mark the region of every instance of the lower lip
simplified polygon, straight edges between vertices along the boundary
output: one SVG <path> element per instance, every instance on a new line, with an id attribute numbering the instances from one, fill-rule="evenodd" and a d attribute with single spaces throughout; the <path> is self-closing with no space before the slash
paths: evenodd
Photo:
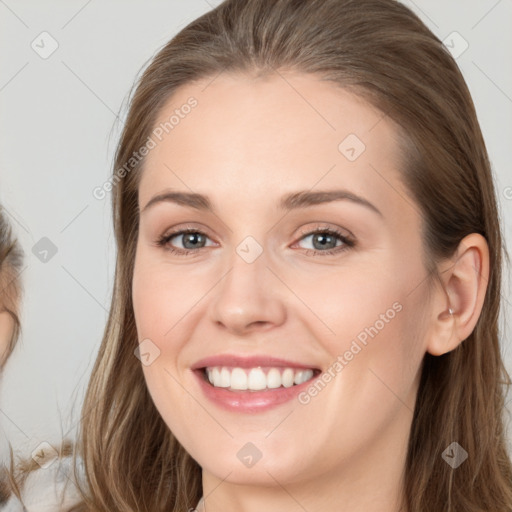
<path id="1" fill-rule="evenodd" d="M 195 370 L 194 373 L 205 396 L 217 405 L 230 411 L 248 413 L 256 413 L 266 411 L 292 400 L 296 398 L 299 393 L 310 385 L 315 380 L 316 375 L 311 379 L 301 384 L 292 386 L 288 388 L 282 387 L 257 391 L 242 390 L 236 391 L 231 391 L 225 388 L 214 387 L 206 380 L 202 370 Z"/>

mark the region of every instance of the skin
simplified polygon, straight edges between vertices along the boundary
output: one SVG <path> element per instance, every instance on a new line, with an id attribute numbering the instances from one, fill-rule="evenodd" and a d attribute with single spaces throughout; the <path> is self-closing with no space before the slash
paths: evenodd
<path id="1" fill-rule="evenodd" d="M 260 79 L 228 74 L 181 87 L 162 109 L 158 123 L 167 119 L 193 95 L 199 105 L 149 153 L 139 186 L 140 226 L 133 280 L 133 302 L 139 341 L 150 338 L 161 354 L 143 370 L 150 394 L 167 425 L 203 470 L 203 487 L 207 511 L 294 511 L 396 512 L 422 358 L 427 351 L 437 355 L 453 349 L 472 332 L 481 309 L 488 272 L 488 249 L 481 235 L 468 235 L 452 259 L 440 263 L 443 282 L 428 289 L 422 258 L 419 209 L 401 182 L 397 132 L 391 120 L 349 92 L 310 76 L 289 73 Z M 242 414 L 223 410 L 204 397 L 190 368 L 198 359 L 217 354 L 266 354 L 308 364 L 326 371 L 365 328 L 372 326 L 397 302 L 402 308 L 323 389 L 305 405 L 294 400 L 262 413 Z M 382 214 L 347 199 L 284 212 L 276 207 L 283 195 L 301 190 L 328 190 L 346 189 L 370 201 Z M 318 226 L 352 232 L 357 245 L 328 256 L 310 234 Z M 208 195 L 216 213 L 200 211 L 170 202 L 160 202 L 144 208 L 153 197 L 171 189 Z M 175 237 L 165 248 L 154 243 L 160 236 L 190 225 L 208 236 L 187 257 L 170 253 L 168 247 L 184 248 L 184 236 Z M 356 134 L 367 148 L 354 162 L 349 161 L 337 148 L 348 134 Z M 264 252 L 252 263 L 245 262 L 235 250 L 248 235 L 256 239 Z M 263 454 L 257 464 L 247 469 L 236 454 L 249 441 Z"/>
<path id="2" fill-rule="evenodd" d="M 13 335 L 14 334 L 15 322 L 12 316 L 6 311 L 0 311 L 0 370 L 6 362 L 7 354 L 7 350 Z"/>

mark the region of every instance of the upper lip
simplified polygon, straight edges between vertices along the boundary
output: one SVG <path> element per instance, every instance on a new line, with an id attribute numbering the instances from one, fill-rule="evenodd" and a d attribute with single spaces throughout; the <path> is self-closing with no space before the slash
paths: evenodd
<path id="1" fill-rule="evenodd" d="M 319 369 L 311 364 L 305 364 L 266 355 L 261 355 L 245 356 L 230 354 L 223 354 L 204 358 L 196 362 L 191 368 L 192 370 L 196 370 L 208 367 L 230 367 L 251 368 L 260 366 L 265 367 L 281 367 L 305 369 Z"/>

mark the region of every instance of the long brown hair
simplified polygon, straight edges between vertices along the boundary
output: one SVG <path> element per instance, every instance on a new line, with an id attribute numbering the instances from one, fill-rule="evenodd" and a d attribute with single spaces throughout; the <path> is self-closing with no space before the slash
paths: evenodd
<path id="1" fill-rule="evenodd" d="M 413 419 L 405 471 L 405 505 L 410 512 L 512 511 L 512 466 L 506 447 L 504 426 L 505 392 L 510 380 L 500 354 L 498 326 L 503 248 L 490 163 L 470 93 L 456 62 L 438 39 L 411 10 L 394 0 L 227 0 L 185 27 L 155 55 L 136 84 L 114 162 L 113 212 L 117 251 L 114 289 L 109 318 L 84 403 L 78 446 L 88 478 L 83 490 L 88 509 L 99 511 L 183 511 L 195 505 L 201 495 L 201 468 L 184 450 L 158 413 L 147 390 L 140 362 L 133 354 L 138 342 L 131 296 L 131 286 L 138 229 L 138 185 L 144 158 L 127 169 L 126 165 L 151 134 L 162 107 L 180 86 L 227 71 L 260 75 L 288 69 L 315 76 L 356 93 L 394 121 L 399 128 L 403 148 L 402 178 L 422 214 L 425 262 L 434 280 L 439 259 L 452 256 L 460 241 L 470 233 L 481 233 L 489 243 L 491 271 L 483 309 L 473 333 L 456 349 L 441 356 L 425 355 Z M 441 454 L 455 440 L 469 453 L 469 457 L 457 470 L 447 465 Z"/>

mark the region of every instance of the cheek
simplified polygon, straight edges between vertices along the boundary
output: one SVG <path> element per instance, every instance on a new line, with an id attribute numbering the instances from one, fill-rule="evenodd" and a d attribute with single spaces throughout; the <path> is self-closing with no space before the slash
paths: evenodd
<path id="1" fill-rule="evenodd" d="M 1 312 L 0 315 L 0 369 L 5 362 L 6 354 L 8 346 L 9 346 L 14 335 L 14 330 L 15 324 L 14 320 L 11 315 L 7 312 Z"/>
<path id="2" fill-rule="evenodd" d="M 167 337 L 171 331 L 178 322 L 192 312 L 196 303 L 206 294 L 207 287 L 201 284 L 205 280 L 198 279 L 178 266 L 173 266 L 158 262 L 154 262 L 146 258 L 143 250 L 135 264 L 132 288 L 132 296 L 135 320 L 140 341 L 146 337 L 155 338 L 155 344 Z"/>
<path id="3" fill-rule="evenodd" d="M 330 280 L 330 286 L 323 285 L 310 292 L 308 304 L 324 322 L 315 322 L 312 326 L 317 338 L 323 340 L 323 344 L 330 356 L 332 373 L 345 376 L 336 380 L 343 381 L 343 391 L 378 403 L 382 392 L 389 393 L 386 386 L 405 395 L 409 395 L 424 353 L 423 340 L 425 325 L 425 312 L 426 297 L 424 286 L 414 287 L 412 283 L 420 283 L 425 273 L 417 258 L 408 260 L 415 263 L 405 264 L 407 259 L 393 258 L 387 262 L 382 260 L 380 265 L 366 266 L 362 270 L 353 269 Z"/>
<path id="4" fill-rule="evenodd" d="M 132 296 L 137 333 L 139 342 L 146 343 L 152 358 L 150 364 L 141 364 L 147 387 L 155 406 L 168 426 L 181 439 L 187 439 L 186 422 L 176 419 L 186 417 L 186 410 L 192 410 L 195 404 L 190 395 L 182 386 L 184 376 L 179 365 L 180 355 L 188 335 L 183 329 L 187 322 L 180 322 L 191 308 L 191 290 L 186 291 L 186 278 L 174 269 L 166 268 L 143 258 L 141 254 L 135 265 L 132 286 Z"/>
<path id="5" fill-rule="evenodd" d="M 171 321 L 170 314 L 173 310 L 173 302 L 175 295 L 171 293 L 168 285 L 164 282 L 165 276 L 161 276 L 158 280 L 157 274 L 149 268 L 141 264 L 135 267 L 132 288 L 132 296 L 135 320 L 139 337 L 139 341 L 147 337 L 154 337 L 155 341 L 166 333 L 165 324 Z"/>
<path id="6" fill-rule="evenodd" d="M 364 268 L 358 269 L 353 267 L 330 273 L 321 280 L 319 275 L 316 281 L 310 277 L 294 276 L 294 290 L 302 299 L 310 313 L 302 319 L 309 317 L 313 319 L 310 325 L 318 338 L 328 345 L 329 351 L 333 356 L 338 355 L 340 350 L 348 349 L 347 342 L 357 339 L 362 343 L 385 331 L 389 331 L 392 324 L 397 324 L 400 320 L 399 316 L 403 306 L 404 286 L 390 271 L 384 271 L 382 266 L 374 265 L 374 269 Z"/>

